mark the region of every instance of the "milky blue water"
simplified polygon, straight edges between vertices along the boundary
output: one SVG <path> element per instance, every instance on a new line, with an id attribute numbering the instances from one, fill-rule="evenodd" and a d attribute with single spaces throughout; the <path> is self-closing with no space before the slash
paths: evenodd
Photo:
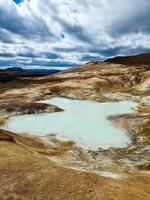
<path id="1" fill-rule="evenodd" d="M 6 126 L 7 130 L 18 133 L 26 133 L 34 135 L 39 135 L 56 134 L 59 138 L 72 140 L 82 146 L 87 148 L 96 149 L 99 147 L 103 148 L 116 147 L 124 147 L 131 143 L 130 137 L 125 130 L 117 128 L 113 125 L 111 121 L 107 120 L 107 117 L 111 115 L 123 114 L 132 112 L 132 108 L 135 107 L 136 103 L 129 101 L 125 101 L 114 103 L 97 103 L 89 101 L 84 101 L 67 99 L 63 98 L 54 98 L 50 99 L 41 101 L 42 103 L 53 104 L 63 109 L 63 112 L 59 112 L 47 114 L 43 114 L 25 115 L 13 117 L 7 122 Z"/>

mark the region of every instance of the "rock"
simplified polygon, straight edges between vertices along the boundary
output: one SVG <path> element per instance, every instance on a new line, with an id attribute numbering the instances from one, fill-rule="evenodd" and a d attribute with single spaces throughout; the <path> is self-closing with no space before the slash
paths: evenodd
<path id="1" fill-rule="evenodd" d="M 140 85 L 138 89 L 141 91 L 150 91 L 150 78 L 148 79 Z"/>
<path id="2" fill-rule="evenodd" d="M 127 152 L 129 153 L 133 152 L 137 150 L 137 146 L 129 146 L 131 147 L 127 148 Z"/>

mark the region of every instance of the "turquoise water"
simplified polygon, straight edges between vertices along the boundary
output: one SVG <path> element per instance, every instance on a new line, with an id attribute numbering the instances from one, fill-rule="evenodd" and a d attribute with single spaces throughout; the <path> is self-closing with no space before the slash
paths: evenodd
<path id="1" fill-rule="evenodd" d="M 78 144 L 87 148 L 95 149 L 99 147 L 103 148 L 116 147 L 123 147 L 132 142 L 129 137 L 125 130 L 120 129 L 114 126 L 107 118 L 110 115 L 122 114 L 132 112 L 132 108 L 135 107 L 136 103 L 129 101 L 125 101 L 114 103 L 97 103 L 89 101 L 84 101 L 67 99 L 63 98 L 53 98 L 46 100 L 40 101 L 40 102 L 49 104 L 53 104 L 65 110 L 66 111 L 61 112 L 46 114 L 23 115 L 10 118 L 6 125 L 7 130 L 18 133 L 26 133 L 34 135 L 39 135 L 56 134 L 59 138 L 72 140 L 78 143 Z"/>

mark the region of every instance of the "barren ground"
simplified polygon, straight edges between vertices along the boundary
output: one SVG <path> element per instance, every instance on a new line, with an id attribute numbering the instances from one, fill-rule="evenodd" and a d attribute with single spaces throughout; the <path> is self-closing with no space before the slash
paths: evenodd
<path id="1" fill-rule="evenodd" d="M 61 112 L 62 110 L 56 106 L 36 103 L 37 101 L 57 96 L 102 102 L 107 101 L 117 101 L 127 99 L 138 102 L 138 106 L 133 114 L 109 117 L 116 126 L 127 129 L 131 137 L 133 142 L 131 146 L 122 149 L 112 148 L 105 150 L 100 149 L 96 152 L 86 151 L 77 146 L 73 141 L 64 142 L 56 139 L 54 135 L 50 135 L 46 137 L 33 137 L 26 134 L 19 135 L 0 129 L 0 199 L 21 200 L 50 200 L 62 199 L 69 200 L 86 200 L 90 199 L 95 200 L 122 200 L 126 199 L 139 200 L 150 200 L 150 191 L 149 187 L 150 181 L 150 88 L 150 68 L 149 63 L 142 63 L 138 58 L 138 62 L 129 64 L 130 59 L 127 63 L 120 64 L 109 62 L 91 62 L 82 66 L 62 72 L 57 74 L 39 77 L 11 74 L 14 78 L 8 78 L 7 72 L 2 73 L 4 79 L 0 79 L 0 124 L 2 128 L 9 117 L 16 115 L 49 112 Z"/>

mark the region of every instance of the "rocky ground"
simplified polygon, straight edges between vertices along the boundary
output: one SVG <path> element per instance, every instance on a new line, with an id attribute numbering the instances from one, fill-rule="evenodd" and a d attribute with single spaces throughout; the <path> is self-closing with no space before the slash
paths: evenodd
<path id="1" fill-rule="evenodd" d="M 0 199 L 19 199 L 23 200 L 34 199 L 40 200 L 47 199 L 61 199 L 69 200 L 73 199 L 84 200 L 92 199 L 101 200 L 123 200 L 128 198 L 133 200 L 142 199 L 146 200 L 150 199 L 150 192 L 148 184 L 150 183 L 150 85 L 150 54 L 145 54 L 136 57 L 118 58 L 104 62 L 91 62 L 84 65 L 55 74 L 44 76 L 30 76 L 29 74 L 24 76 L 13 74 L 13 79 L 8 76 L 8 72 L 2 73 L 3 77 L 0 81 L 0 166 Z M 26 134 L 20 135 L 3 130 L 3 126 L 10 117 L 15 115 L 48 112 L 60 112 L 62 109 L 52 105 L 41 104 L 36 101 L 57 96 L 85 100 L 89 100 L 101 102 L 110 101 L 118 101 L 128 99 L 139 103 L 133 114 L 118 116 L 110 116 L 109 119 L 119 128 L 123 128 L 127 130 L 132 139 L 132 144 L 126 148 L 111 148 L 106 150 L 100 149 L 94 152 L 85 150 L 79 147 L 73 141 L 60 141 L 53 135 L 49 135 L 45 137 L 32 137 Z"/>

